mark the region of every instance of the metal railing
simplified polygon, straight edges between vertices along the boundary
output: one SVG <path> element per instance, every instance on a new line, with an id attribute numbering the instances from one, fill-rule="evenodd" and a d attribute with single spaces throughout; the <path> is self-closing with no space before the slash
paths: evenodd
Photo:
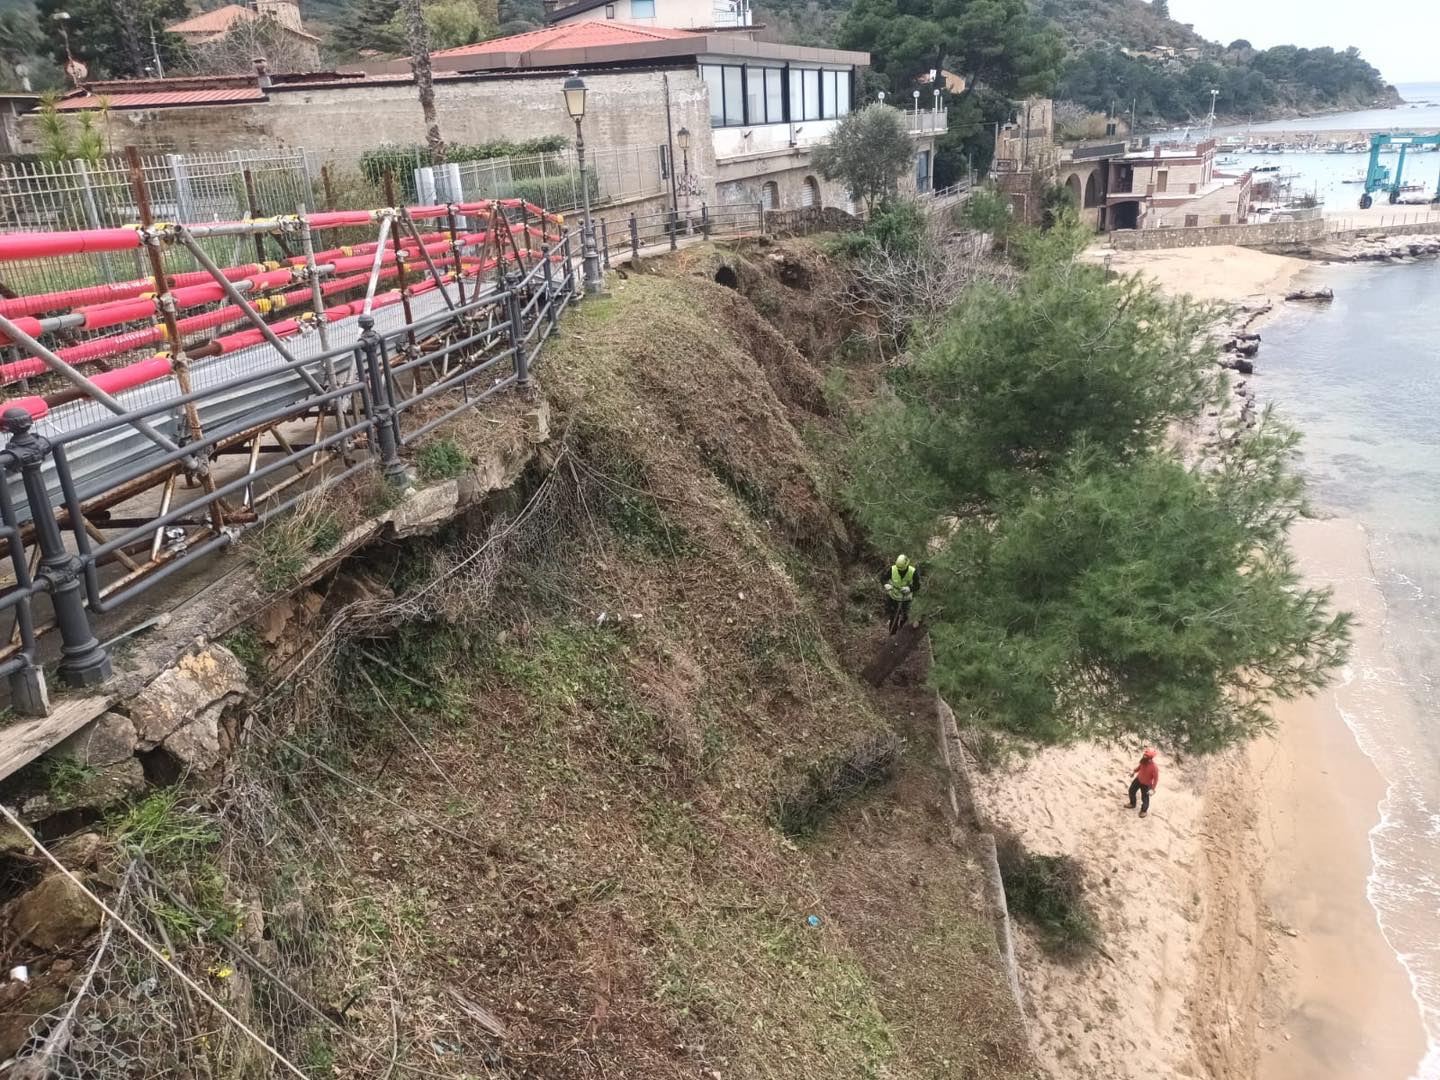
<path id="1" fill-rule="evenodd" d="M 185 225 L 154 223 L 143 176 L 135 184 L 141 226 L 0 238 L 0 268 L 31 252 L 41 258 L 102 251 L 123 260 L 139 252 L 153 269 L 153 292 L 126 301 L 127 325 L 159 318 L 173 349 L 130 364 L 87 376 L 38 339 L 115 308 L 90 302 L 84 287 L 59 296 L 17 298 L 44 316 L 0 314 L 0 338 L 46 369 L 33 395 L 6 400 L 0 425 L 10 437 L 0 454 L 0 533 L 10 558 L 10 581 L 0 594 L 0 610 L 14 612 L 9 644 L 0 648 L 0 675 L 10 678 L 13 703 L 23 711 L 44 711 L 36 640 L 53 627 L 60 638 L 59 675 L 72 686 L 108 679 L 111 664 L 92 627 L 92 618 L 114 612 L 182 571 L 369 468 L 403 483 L 405 449 L 495 394 L 527 387 L 538 352 L 577 293 L 576 244 L 556 219 L 518 201 L 392 208 Z M 295 264 L 256 275 L 252 266 L 225 271 L 206 252 L 206 244 L 260 236 L 288 238 L 306 253 Z M 177 309 L 229 303 L 250 329 L 198 343 L 180 330 Z M 359 256 L 347 246 L 316 256 L 312 236 L 319 230 L 357 228 L 368 221 L 378 235 Z M 210 285 L 176 287 L 163 258 L 168 250 L 186 251 L 209 276 Z M 296 318 L 265 318 L 291 306 L 310 309 Z M 327 307 L 327 297 L 362 292 L 363 298 Z M 286 280 L 303 288 L 282 293 Z M 36 607 L 43 593 L 51 612 Z"/>
<path id="2" fill-rule="evenodd" d="M 656 248 L 675 250 L 681 241 L 693 238 L 712 239 L 760 235 L 764 230 L 764 209 L 761 203 L 728 204 L 712 207 L 704 202 L 692 207 L 668 208 L 643 215 L 631 214 L 620 218 L 595 215 L 596 245 L 604 267 L 608 268 L 616 257 L 638 257 L 643 251 Z"/>

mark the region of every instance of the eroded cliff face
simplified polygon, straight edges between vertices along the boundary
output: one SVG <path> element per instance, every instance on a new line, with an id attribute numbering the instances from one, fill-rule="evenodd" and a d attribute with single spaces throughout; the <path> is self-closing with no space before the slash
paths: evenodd
<path id="1" fill-rule="evenodd" d="M 913 666 L 890 692 L 869 692 L 853 676 L 878 631 L 870 564 L 832 499 L 845 423 L 827 404 L 826 373 L 850 330 L 836 300 L 843 278 L 815 247 L 802 243 L 742 251 L 694 248 L 652 272 L 634 272 L 570 317 L 538 368 L 551 434 L 512 485 L 473 503 L 433 534 L 370 541 L 138 688 L 107 723 L 189 764 L 101 820 L 79 878 L 167 948 L 171 960 L 305 1076 L 682 1077 L 1015 1077 L 1032 1075 L 1022 1028 L 999 961 L 981 877 L 945 812 L 932 701 Z M 120 1043 L 181 1075 L 254 1075 L 277 1066 L 271 1054 L 132 943 L 111 937 L 98 980 L 80 993 L 81 974 L 105 929 L 78 925 L 48 949 L 16 925 L 40 888 L 71 891 L 74 885 L 13 844 L 7 922 L 37 979 L 7 1001 L 14 1015 L 54 1014 L 76 992 L 99 1022 L 70 1036 L 65 1058 L 109 1076 Z"/>

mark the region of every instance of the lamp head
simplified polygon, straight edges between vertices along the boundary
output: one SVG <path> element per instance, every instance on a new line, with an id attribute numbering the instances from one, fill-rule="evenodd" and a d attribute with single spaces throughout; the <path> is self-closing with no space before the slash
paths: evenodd
<path id="1" fill-rule="evenodd" d="M 585 113 L 585 104 L 587 88 L 583 80 L 575 72 L 566 80 L 563 86 L 563 91 L 568 114 L 574 120 L 578 121 L 582 119 Z"/>
<path id="2" fill-rule="evenodd" d="M 676 140 L 677 144 L 682 151 L 688 150 L 690 145 L 690 133 L 688 128 L 682 126 L 676 133 Z"/>

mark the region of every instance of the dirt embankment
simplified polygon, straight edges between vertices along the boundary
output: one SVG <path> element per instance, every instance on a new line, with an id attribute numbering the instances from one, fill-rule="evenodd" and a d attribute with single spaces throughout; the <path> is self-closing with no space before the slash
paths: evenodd
<path id="1" fill-rule="evenodd" d="M 442 539 L 370 549 L 294 603 L 283 640 L 266 647 L 262 626 L 231 641 L 263 688 L 221 789 L 156 808 L 165 826 L 203 821 L 207 831 L 156 862 L 165 886 L 217 918 L 185 925 L 180 955 L 200 979 L 309 1075 L 566 1078 L 1016 1078 L 1034 1075 L 1022 1028 L 1001 972 L 977 870 L 942 814 L 927 696 L 905 688 L 872 695 L 852 675 L 876 623 L 872 567 L 831 500 L 843 422 L 826 407 L 825 367 L 848 331 L 829 301 L 842 282 L 815 247 L 803 243 L 735 252 L 703 246 L 657 269 L 637 268 L 570 316 L 537 369 L 559 433 L 524 489 L 459 522 Z M 227 1024 L 203 1010 L 181 1016 L 196 1038 L 164 1041 L 181 1075 L 206 1055 L 245 1047 Z M 160 972 L 132 1012 L 150 1017 L 183 998 Z M 284 978 L 284 993 L 231 950 L 239 949 Z M 96 985 L 127 994 L 119 966 Z"/>

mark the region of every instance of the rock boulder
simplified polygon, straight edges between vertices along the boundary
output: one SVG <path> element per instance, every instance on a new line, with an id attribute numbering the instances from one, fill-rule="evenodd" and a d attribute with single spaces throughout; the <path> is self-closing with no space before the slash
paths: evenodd
<path id="1" fill-rule="evenodd" d="M 94 721 L 65 739 L 50 751 L 48 756 L 70 758 L 82 765 L 96 768 L 116 764 L 133 756 L 138 742 L 135 725 L 128 716 L 112 711 L 107 711 Z"/>
<path id="2" fill-rule="evenodd" d="M 56 873 L 45 878 L 22 895 L 15 903 L 10 920 L 12 931 L 31 944 L 42 949 L 61 949 L 77 944 L 99 928 L 101 911 L 79 886 L 64 874 Z"/>
<path id="3" fill-rule="evenodd" d="M 197 768 L 205 769 L 215 764 L 220 752 L 219 721 L 226 709 L 241 700 L 248 688 L 244 667 L 232 652 L 217 644 L 212 643 L 186 656 L 152 680 L 130 703 L 130 714 L 136 730 L 139 748 L 145 751 L 162 745 L 180 760 Z"/>

